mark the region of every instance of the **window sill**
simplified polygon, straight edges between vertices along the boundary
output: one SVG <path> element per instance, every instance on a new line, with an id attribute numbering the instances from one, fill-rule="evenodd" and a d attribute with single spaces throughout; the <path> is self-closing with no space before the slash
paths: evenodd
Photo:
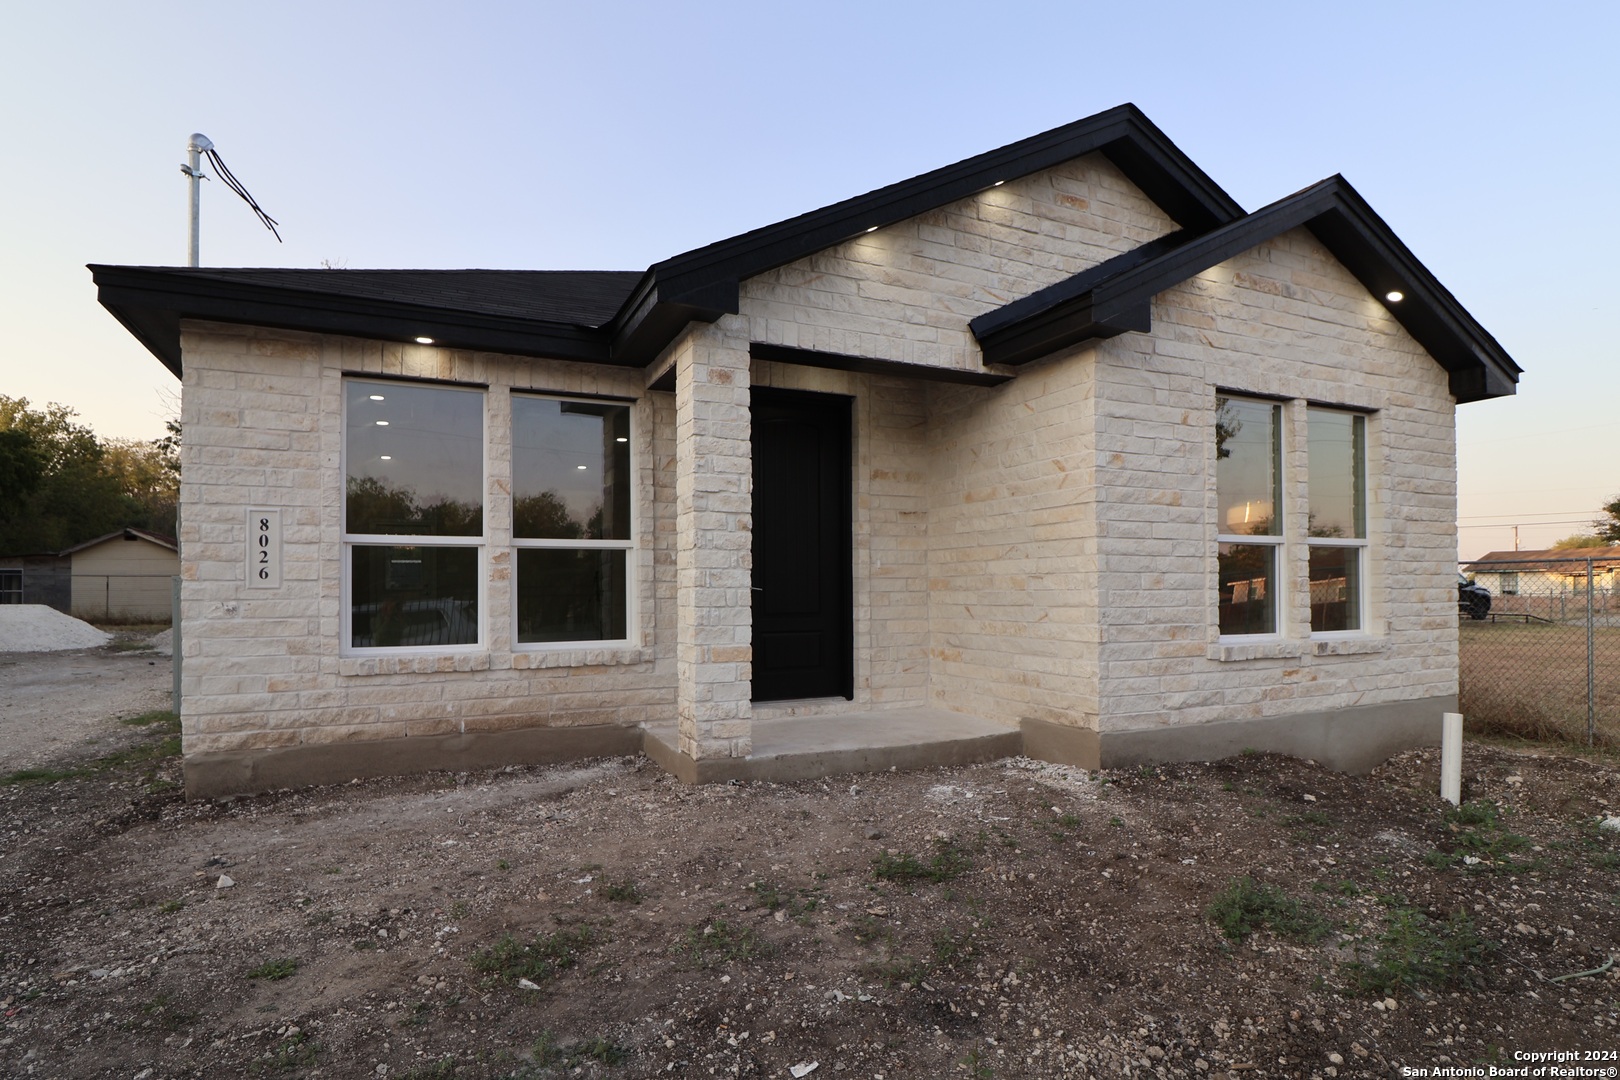
<path id="1" fill-rule="evenodd" d="M 339 658 L 339 675 L 344 676 L 358 676 L 480 671 L 490 670 L 490 658 L 488 652 L 463 652 L 450 654 L 348 657 Z"/>
<path id="2" fill-rule="evenodd" d="M 1230 662 L 1263 659 L 1297 659 L 1304 656 L 1308 646 L 1305 642 L 1290 640 L 1246 643 L 1242 642 L 1221 642 L 1210 645 L 1206 651 L 1207 658 L 1219 662 Z"/>
<path id="3" fill-rule="evenodd" d="M 627 646 L 599 646 L 579 649 L 553 648 L 513 653 L 511 667 L 516 670 L 632 665 L 650 663 L 655 659 L 655 651 L 650 648 Z"/>
<path id="4" fill-rule="evenodd" d="M 1366 655 L 1385 652 L 1389 647 L 1387 638 L 1379 637 L 1355 637 L 1351 638 L 1316 639 L 1311 642 L 1313 654 L 1319 656 Z"/>

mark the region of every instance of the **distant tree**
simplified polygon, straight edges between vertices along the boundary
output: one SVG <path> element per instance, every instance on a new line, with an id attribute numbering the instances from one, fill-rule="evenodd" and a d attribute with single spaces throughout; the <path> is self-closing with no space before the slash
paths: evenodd
<path id="1" fill-rule="evenodd" d="M 521 496 L 514 500 L 513 511 L 514 536 L 522 538 L 576 539 L 586 535 L 585 526 L 575 519 L 559 495 L 552 489 L 530 495 Z"/>
<path id="2" fill-rule="evenodd" d="M 25 399 L 0 395 L 0 553 L 13 554 L 57 551 L 130 525 L 172 535 L 178 481 L 155 444 L 123 440 L 101 441 L 90 428 L 76 421 L 73 409 L 55 402 L 36 409 Z"/>
<path id="3" fill-rule="evenodd" d="M 1600 536 L 1585 534 L 1575 534 L 1556 541 L 1552 546 L 1555 550 L 1563 550 L 1606 547 L 1609 543 Z"/>
<path id="4" fill-rule="evenodd" d="M 45 468 L 45 456 L 29 432 L 19 429 L 0 430 L 0 522 L 8 521 L 21 510 L 27 497 L 36 490 L 43 477 Z"/>
<path id="5" fill-rule="evenodd" d="M 1620 496 L 1616 496 L 1602 506 L 1602 512 L 1605 516 L 1594 521 L 1592 527 L 1597 537 L 1607 545 L 1620 544 Z"/>

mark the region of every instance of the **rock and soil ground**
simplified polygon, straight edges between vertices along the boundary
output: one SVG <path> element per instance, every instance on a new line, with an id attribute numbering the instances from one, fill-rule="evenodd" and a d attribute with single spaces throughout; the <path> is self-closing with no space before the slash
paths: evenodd
<path id="1" fill-rule="evenodd" d="M 684 787 L 641 758 L 386 780 L 196 804 L 181 799 L 172 719 L 135 698 L 105 713 L 97 741 L 12 773 L 0 788 L 0 1074 L 37 1077 L 805 1077 L 1389 1077 L 1411 1069 L 1522 1064 L 1531 1051 L 1598 1055 L 1572 1064 L 1612 1071 L 1620 1044 L 1620 968 L 1605 965 L 1620 952 L 1620 832 L 1601 824 L 1620 811 L 1620 772 L 1609 762 L 1470 744 L 1465 761 L 1466 803 L 1456 810 L 1437 799 L 1438 752 L 1409 752 L 1362 778 L 1275 756 L 1095 773 L 1025 761 L 795 783 Z M 147 659 L 166 676 L 162 658 L 101 650 L 66 657 L 74 671 Z"/>

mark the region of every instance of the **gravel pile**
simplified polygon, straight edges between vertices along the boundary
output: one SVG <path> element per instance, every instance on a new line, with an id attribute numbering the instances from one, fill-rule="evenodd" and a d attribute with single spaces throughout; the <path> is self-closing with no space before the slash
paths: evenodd
<path id="1" fill-rule="evenodd" d="M 112 635 L 103 632 L 82 621 L 43 605 L 0 605 L 0 652 L 42 652 L 94 648 L 102 646 L 112 640 Z"/>
<path id="2" fill-rule="evenodd" d="M 150 641 L 152 649 L 161 656 L 173 656 L 173 629 L 172 627 L 153 636 Z"/>

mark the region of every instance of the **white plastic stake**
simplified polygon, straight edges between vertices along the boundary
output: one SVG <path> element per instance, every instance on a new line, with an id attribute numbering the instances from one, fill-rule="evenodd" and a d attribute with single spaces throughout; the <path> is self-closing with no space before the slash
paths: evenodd
<path id="1" fill-rule="evenodd" d="M 1463 719 L 1462 713 L 1443 713 L 1441 772 L 1441 797 L 1455 806 L 1460 804 L 1462 759 Z"/>

